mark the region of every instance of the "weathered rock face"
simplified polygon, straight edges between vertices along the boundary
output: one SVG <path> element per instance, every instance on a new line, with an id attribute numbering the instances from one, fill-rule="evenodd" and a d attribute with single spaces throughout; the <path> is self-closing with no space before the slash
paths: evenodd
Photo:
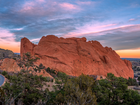
<path id="1" fill-rule="evenodd" d="M 4 71 L 17 73 L 21 71 L 19 70 L 23 69 L 18 66 L 18 61 L 14 60 L 15 59 L 6 58 L 2 60 L 0 60 L 0 70 Z M 53 78 L 51 75 L 44 70 L 41 70 L 41 72 L 34 73 L 34 74 L 39 76 L 40 75 L 44 76 L 44 77 L 48 76 L 47 77 Z M 31 70 L 33 69 L 31 68 L 30 68 Z"/>
<path id="2" fill-rule="evenodd" d="M 6 59 L 2 60 L 1 61 L 0 69 L 3 70 L 7 71 L 8 72 L 16 72 L 20 71 L 20 68 L 17 63 L 14 59 L 4 58 Z"/>
<path id="3" fill-rule="evenodd" d="M 78 76 L 82 74 L 93 75 L 99 75 L 106 76 L 108 72 L 109 73 L 113 73 L 116 76 L 120 76 L 125 78 L 132 77 L 133 79 L 134 74 L 132 68 L 131 62 L 130 62 L 126 60 L 123 61 L 115 51 L 110 48 L 106 47 L 103 47 L 99 42 L 95 41 L 90 41 L 86 42 L 86 38 L 65 38 L 67 39 L 57 37 L 52 35 L 45 36 L 43 36 L 39 42 L 38 45 L 35 45 L 28 40 L 27 38 L 23 38 L 21 41 L 21 51 L 20 53 L 22 57 L 23 53 L 30 52 L 31 52 L 31 54 L 36 56 L 40 58 L 40 61 L 39 59 L 38 64 L 42 63 L 44 66 L 49 67 L 58 71 L 64 72 L 69 75 L 76 76 Z"/>
<path id="4" fill-rule="evenodd" d="M 34 54 L 33 49 L 35 46 L 38 46 L 32 43 L 26 38 L 22 38 L 21 41 L 21 50 L 20 48 L 21 51 L 19 52 L 23 52 L 20 54 L 22 57 L 23 53 L 30 52 L 32 55 Z"/>

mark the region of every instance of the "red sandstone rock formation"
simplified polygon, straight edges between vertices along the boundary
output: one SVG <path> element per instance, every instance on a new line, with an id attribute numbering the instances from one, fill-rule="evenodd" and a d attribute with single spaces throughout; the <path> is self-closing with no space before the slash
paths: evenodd
<path id="1" fill-rule="evenodd" d="M 19 67 L 17 63 L 19 62 L 13 59 L 6 58 L 2 60 L 0 60 L 0 69 L 8 72 L 12 72 L 16 73 L 20 71 L 22 68 Z M 40 75 L 44 76 L 44 77 L 48 76 L 47 77 L 53 78 L 51 75 L 44 70 L 41 70 L 41 72 L 33 73 L 39 76 Z M 33 69 L 31 68 L 30 68 L 31 70 Z"/>
<path id="2" fill-rule="evenodd" d="M 3 70 L 7 71 L 8 72 L 16 72 L 20 71 L 20 67 L 18 66 L 16 61 L 13 59 L 5 58 L 5 60 L 4 58 L 2 62 L 1 60 L 1 64 L 0 69 Z"/>
<path id="3" fill-rule="evenodd" d="M 22 38 L 21 41 L 21 46 L 22 44 L 21 48 L 21 51 L 19 52 L 22 52 L 21 57 L 23 53 L 30 52 L 31 54 L 35 54 L 33 53 L 33 49 L 36 45 L 32 43 L 26 38 Z"/>
<path id="4" fill-rule="evenodd" d="M 51 35 L 47 35 L 49 36 L 43 36 L 39 42 L 38 45 L 35 45 L 28 40 L 27 38 L 23 38 L 21 41 L 21 51 L 20 53 L 22 57 L 23 53 L 30 52 L 31 52 L 31 54 L 36 56 L 40 58 L 40 61 L 39 59 L 38 64 L 42 63 L 44 66 L 49 67 L 58 71 L 64 72 L 69 75 L 78 76 L 82 74 L 93 75 L 101 75 L 106 76 L 108 72 L 109 73 L 113 73 L 116 76 L 120 76 L 125 78 L 132 77 L 133 79 L 134 74 L 132 68 L 131 62 L 130 62 L 126 60 L 123 61 L 115 51 L 110 48 L 106 47 L 104 47 L 97 41 L 90 41 L 86 42 L 86 38 L 67 38 L 65 39 L 61 37 L 61 38 Z"/>

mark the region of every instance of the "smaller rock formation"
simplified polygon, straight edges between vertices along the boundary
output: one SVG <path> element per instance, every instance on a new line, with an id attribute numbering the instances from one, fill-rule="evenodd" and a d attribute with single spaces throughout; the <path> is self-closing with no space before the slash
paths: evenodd
<path id="1" fill-rule="evenodd" d="M 17 63 L 14 59 L 6 58 L 2 61 L 1 60 L 1 64 L 0 69 L 8 72 L 15 72 L 15 73 L 21 70 L 20 69 L 20 68 Z"/>
<path id="2" fill-rule="evenodd" d="M 20 55 L 14 54 L 12 51 L 3 49 L 0 48 L 0 59 L 9 58 L 14 58 L 19 59 L 20 57 Z"/>
<path id="3" fill-rule="evenodd" d="M 19 70 L 23 69 L 18 66 L 18 61 L 14 60 L 15 59 L 6 58 L 2 60 L 0 60 L 0 70 L 10 72 L 17 73 L 21 71 Z M 43 77 L 47 77 L 45 76 L 52 78 L 53 78 L 51 75 L 44 70 L 41 70 L 41 72 L 34 73 L 36 72 L 32 73 L 35 75 L 39 75 L 37 76 L 42 75 Z M 31 66 L 29 69 L 32 70 L 33 70 Z"/>

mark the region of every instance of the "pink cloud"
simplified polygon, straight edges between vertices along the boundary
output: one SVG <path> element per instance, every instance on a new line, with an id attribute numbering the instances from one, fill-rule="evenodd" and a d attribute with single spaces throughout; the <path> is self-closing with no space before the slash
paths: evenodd
<path id="1" fill-rule="evenodd" d="M 45 2 L 45 0 L 35 0 L 38 2 Z"/>
<path id="2" fill-rule="evenodd" d="M 120 29 L 124 32 L 128 32 L 139 31 L 140 29 L 140 24 L 136 24 L 138 25 L 126 25 L 118 27 Z"/>
<path id="3" fill-rule="evenodd" d="M 89 33 L 87 34 L 91 34 L 102 35 L 108 33 L 113 33 L 115 31 L 128 32 L 130 32 L 139 31 L 140 27 L 140 24 L 136 25 L 129 25 L 119 26 L 112 28 L 114 27 L 106 29 L 100 31 L 92 32 L 94 33 Z"/>
<path id="4" fill-rule="evenodd" d="M 20 11 L 21 12 L 25 12 L 32 11 L 35 5 L 35 3 L 33 2 L 28 2 L 26 3 L 25 3 Z"/>
<path id="5" fill-rule="evenodd" d="M 60 7 L 71 10 L 78 9 L 79 9 L 79 7 L 75 5 L 68 3 L 63 3 L 59 5 L 62 6 Z"/>
<path id="6" fill-rule="evenodd" d="M 77 30 L 66 34 L 65 33 L 64 37 L 79 37 L 91 35 L 94 36 L 102 35 L 108 33 L 113 33 L 114 31 L 129 32 L 139 31 L 140 27 L 140 24 L 136 25 L 131 25 L 117 26 L 117 24 L 111 24 L 103 25 L 97 24 L 99 25 L 95 24 L 95 26 L 93 25 L 94 26 L 90 25 L 86 25 L 82 27 L 77 28 Z"/>
<path id="7" fill-rule="evenodd" d="M 136 19 L 129 19 L 129 21 L 134 21 Z"/>
<path id="8" fill-rule="evenodd" d="M 65 35 L 63 36 L 66 37 L 78 37 L 88 34 L 93 33 L 97 33 L 103 30 L 105 30 L 109 28 L 118 25 L 116 24 L 87 24 L 81 27 L 78 27 L 76 31 L 68 33 Z"/>
<path id="9" fill-rule="evenodd" d="M 106 24 L 108 25 L 103 25 L 96 27 L 99 28 L 104 28 L 117 25 L 118 24 Z"/>
<path id="10" fill-rule="evenodd" d="M 49 17 L 49 16 L 53 17 L 50 19 L 55 18 L 59 15 L 54 15 L 59 12 L 62 14 L 68 14 L 68 12 L 75 13 L 81 10 L 82 9 L 78 6 L 73 4 L 67 3 L 63 2 L 65 3 L 61 3 L 57 1 L 52 0 L 54 1 L 37 0 L 33 1 L 35 2 L 27 2 L 24 4 L 23 5 L 21 9 L 20 11 L 19 9 L 19 13 L 30 15 L 45 16 Z"/>
<path id="11" fill-rule="evenodd" d="M 0 48 L 6 49 L 13 50 L 13 48 L 20 49 L 19 46 L 20 46 L 20 42 L 16 42 L 15 39 L 15 35 L 11 33 L 7 30 L 0 28 Z M 18 51 L 18 50 L 17 49 L 17 51 Z"/>
<path id="12" fill-rule="evenodd" d="M 88 1 L 82 2 L 83 1 L 78 1 L 77 4 L 82 5 L 89 5 L 97 3 L 92 1 Z"/>
<path id="13" fill-rule="evenodd" d="M 8 33 L 10 32 L 4 29 L 0 28 L 0 38 L 4 38 L 5 37 L 10 38 L 14 36 L 12 33 Z"/>

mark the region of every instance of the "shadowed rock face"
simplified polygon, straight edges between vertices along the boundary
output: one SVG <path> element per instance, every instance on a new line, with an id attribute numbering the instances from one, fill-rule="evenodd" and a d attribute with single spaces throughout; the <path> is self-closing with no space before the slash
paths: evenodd
<path id="1" fill-rule="evenodd" d="M 106 76 L 108 72 L 109 73 L 113 73 L 116 76 L 120 76 L 125 78 L 132 77 L 133 79 L 134 74 L 132 68 L 131 62 L 130 62 L 126 60 L 123 61 L 115 51 L 110 48 L 106 47 L 104 47 L 97 41 L 90 41 L 86 42 L 86 38 L 65 38 L 67 39 L 57 37 L 52 35 L 45 36 L 43 36 L 39 42 L 37 46 L 32 43 L 26 38 L 21 39 L 21 51 L 20 53 L 22 57 L 23 53 L 30 52 L 34 57 L 34 55 L 40 58 L 40 60 L 36 63 L 40 64 L 41 62 L 44 66 L 49 67 L 58 71 L 60 71 L 73 76 L 78 76 L 82 74 L 93 75 L 101 75 Z"/>
<path id="2" fill-rule="evenodd" d="M 14 58 L 19 59 L 20 58 L 19 55 L 13 53 L 12 51 L 3 49 L 0 48 L 0 60 L 6 58 Z"/>

